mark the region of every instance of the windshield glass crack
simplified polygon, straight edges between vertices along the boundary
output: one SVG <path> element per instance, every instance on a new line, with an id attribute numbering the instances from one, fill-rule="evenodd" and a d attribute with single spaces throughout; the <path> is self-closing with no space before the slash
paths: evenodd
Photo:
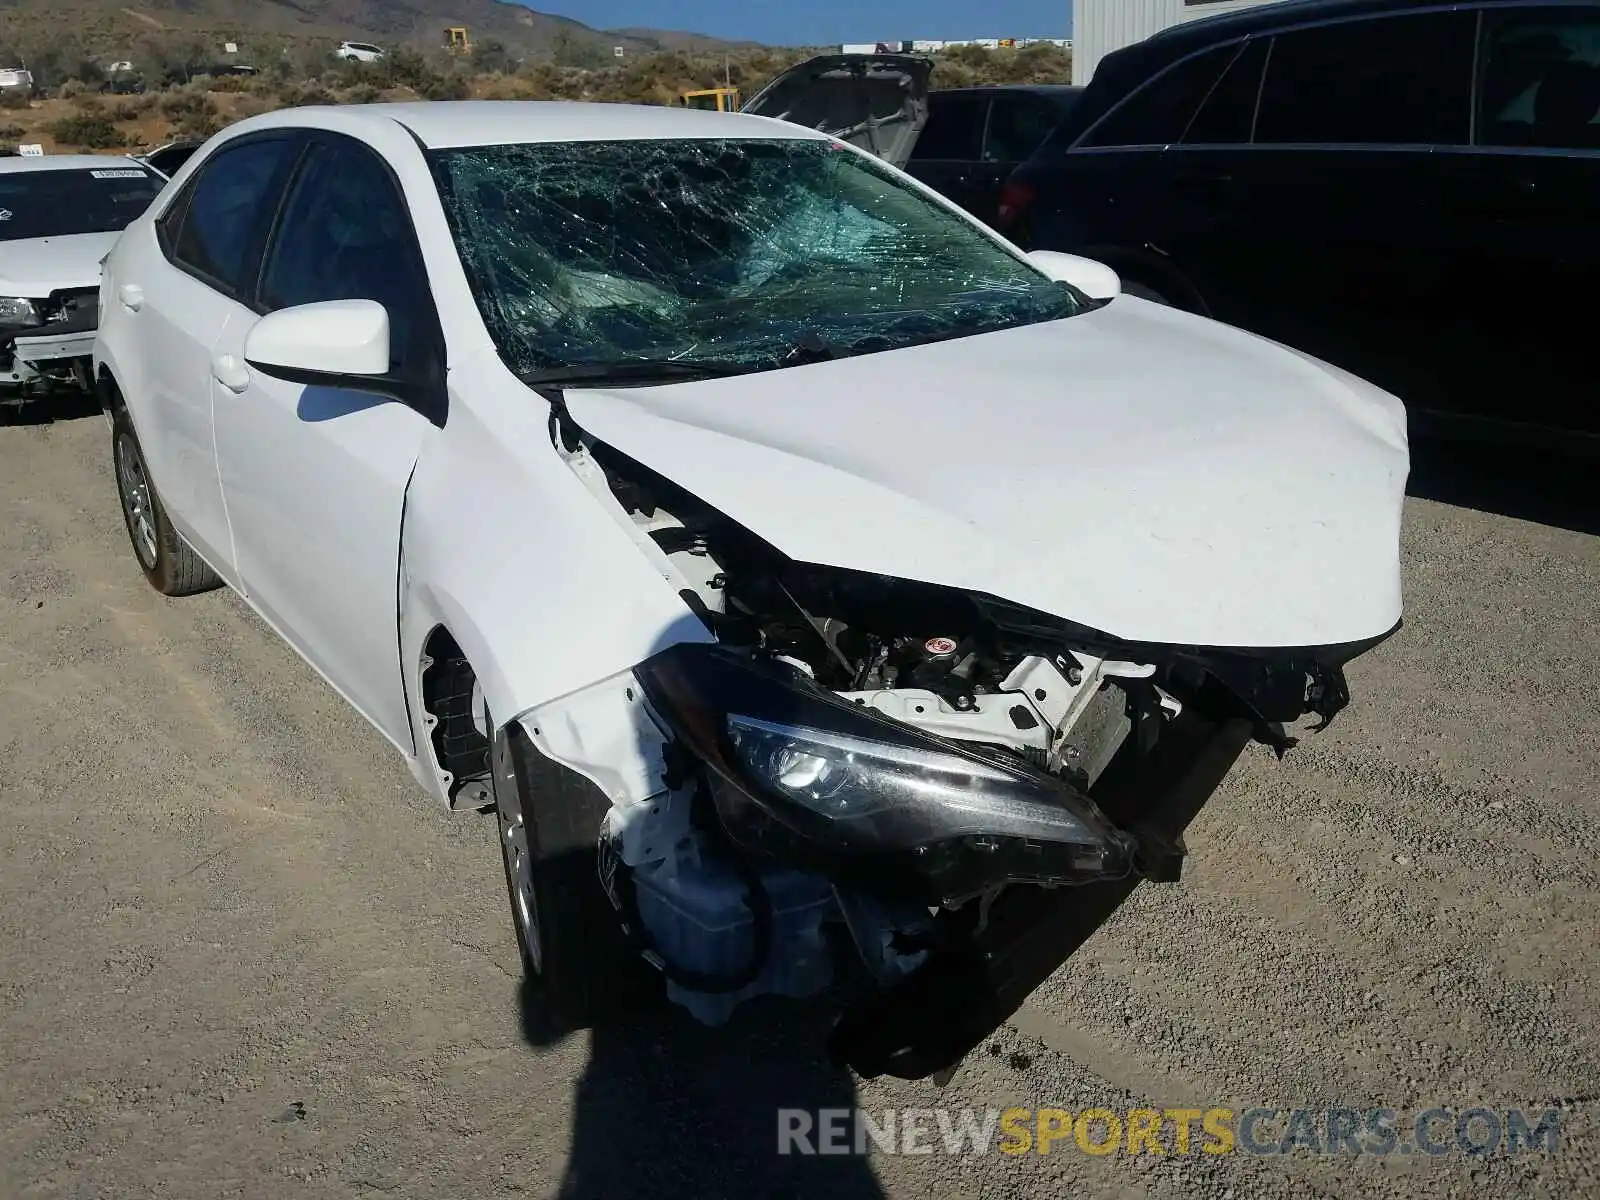
<path id="1" fill-rule="evenodd" d="M 1068 317 L 1087 307 L 1075 290 L 1047 278 L 1002 243 L 870 159 L 829 139 L 589 141 L 437 150 L 431 156 L 447 216 L 483 315 L 510 367 L 523 374 L 565 367 L 665 363 L 760 370 L 898 348 Z"/>

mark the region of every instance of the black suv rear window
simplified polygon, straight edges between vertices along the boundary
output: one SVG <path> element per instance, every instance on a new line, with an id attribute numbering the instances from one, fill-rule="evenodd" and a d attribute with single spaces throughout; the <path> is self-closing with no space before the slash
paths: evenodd
<path id="1" fill-rule="evenodd" d="M 1146 83 L 1092 129 L 1079 145 L 1087 147 L 1147 146 L 1166 145 L 1179 142 L 1193 117 L 1239 49 L 1238 44 L 1227 44 L 1209 49 L 1176 64 Z"/>

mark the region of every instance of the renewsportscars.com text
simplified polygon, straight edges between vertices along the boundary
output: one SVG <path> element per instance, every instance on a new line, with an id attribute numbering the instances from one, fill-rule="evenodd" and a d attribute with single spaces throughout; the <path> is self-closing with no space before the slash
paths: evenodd
<path id="1" fill-rule="evenodd" d="M 1301 1152 L 1319 1155 L 1485 1155 L 1559 1152 L 1560 1111 L 1435 1107 L 1409 1114 L 1388 1108 L 1137 1108 L 1076 1110 L 1056 1108 L 821 1109 L 779 1109 L 777 1115 L 777 1148 L 780 1155 L 944 1154 L 949 1155 L 1083 1153 L 1093 1155 L 1216 1155 L 1242 1153 L 1264 1156 Z"/>

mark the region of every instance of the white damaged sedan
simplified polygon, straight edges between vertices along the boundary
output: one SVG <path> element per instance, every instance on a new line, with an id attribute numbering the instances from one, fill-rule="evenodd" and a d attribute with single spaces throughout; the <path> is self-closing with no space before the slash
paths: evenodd
<path id="1" fill-rule="evenodd" d="M 107 261 L 94 367 L 113 429 L 115 471 L 134 552 L 153 586 L 173 596 L 227 582 L 405 756 L 421 785 L 452 810 L 495 809 L 513 919 L 527 969 L 556 1022 L 584 1026 L 659 991 L 712 1024 L 755 995 L 811 996 L 848 982 L 833 1051 L 861 1072 L 919 1077 L 947 1068 L 1003 1021 L 1138 880 L 1176 878 L 1185 826 L 1252 738 L 1286 751 L 1296 721 L 1328 721 L 1349 701 L 1343 667 L 1399 627 L 1398 528 L 1409 459 L 1402 405 L 1351 376 L 1256 336 L 1119 293 L 1114 273 L 1082 258 L 1021 252 L 900 172 L 834 136 L 755 116 L 604 105 L 440 103 L 289 110 L 237 123 L 195 155 Z"/>

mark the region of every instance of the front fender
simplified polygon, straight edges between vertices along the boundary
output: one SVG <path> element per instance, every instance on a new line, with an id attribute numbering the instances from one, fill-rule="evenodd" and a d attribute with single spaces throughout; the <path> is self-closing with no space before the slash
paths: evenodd
<path id="1" fill-rule="evenodd" d="M 447 629 L 472 666 L 496 724 L 629 669 L 658 651 L 679 642 L 714 639 L 641 552 L 626 529 L 596 501 L 559 456 L 548 434 L 550 405 L 490 358 L 451 371 L 450 408 L 445 428 L 420 457 L 407 494 L 399 587 L 402 650 L 414 713 L 420 714 L 420 665 L 427 637 L 440 625 Z"/>

